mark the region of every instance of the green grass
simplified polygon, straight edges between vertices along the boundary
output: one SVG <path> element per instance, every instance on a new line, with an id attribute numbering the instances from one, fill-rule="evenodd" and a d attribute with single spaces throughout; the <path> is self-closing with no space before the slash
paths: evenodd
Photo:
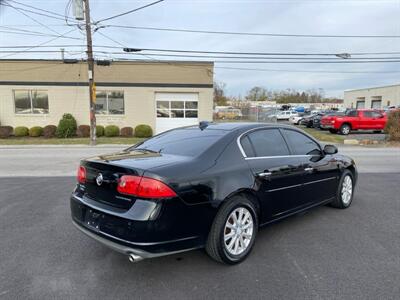
<path id="1" fill-rule="evenodd" d="M 29 137 L 25 137 L 19 138 L 15 137 L 11 137 L 6 139 L 0 139 L 0 145 L 89 145 L 89 138 L 67 138 L 63 139 L 59 138 L 52 138 L 46 139 L 42 137 L 34 137 L 36 138 Z M 133 138 L 119 137 L 97 137 L 97 144 L 135 144 L 144 140 L 143 138 L 137 138 L 131 137 Z"/>
<path id="2" fill-rule="evenodd" d="M 318 140 L 323 142 L 336 143 L 343 143 L 343 142 L 345 138 L 344 136 L 337 134 L 333 134 L 328 131 L 324 131 L 319 129 L 310 128 L 306 128 L 306 127 L 301 126 L 298 128 L 300 128 L 306 132 L 311 135 Z"/>

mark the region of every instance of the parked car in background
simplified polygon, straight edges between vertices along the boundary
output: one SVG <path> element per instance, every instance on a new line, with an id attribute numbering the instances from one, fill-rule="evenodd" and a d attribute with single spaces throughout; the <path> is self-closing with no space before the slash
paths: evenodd
<path id="1" fill-rule="evenodd" d="M 286 125 L 254 123 L 215 123 L 201 122 L 199 126 L 182 127 L 162 133 L 120 152 L 98 156 L 82 160 L 78 169 L 77 184 L 70 198 L 70 206 L 73 223 L 80 231 L 108 247 L 127 256 L 131 262 L 204 247 L 211 258 L 227 264 L 237 264 L 244 260 L 253 248 L 259 227 L 317 206 L 328 204 L 336 208 L 345 209 L 351 205 L 357 180 L 357 170 L 353 159 L 340 154 L 334 145 L 323 145 L 303 131 Z M 92 255 L 92 250 L 82 245 L 80 251 L 85 256 Z"/>
<path id="2" fill-rule="evenodd" d="M 309 128 L 313 127 L 313 121 L 314 117 L 318 115 L 319 114 L 312 114 L 310 115 L 309 115 L 305 117 L 304 117 L 300 120 L 300 124 L 305 126 Z"/>
<path id="3" fill-rule="evenodd" d="M 289 119 L 289 122 L 294 125 L 299 125 L 301 120 L 305 117 L 309 115 L 308 114 L 300 113 L 296 116 L 297 115 L 293 116 L 292 115 Z"/>
<path id="4" fill-rule="evenodd" d="M 387 122 L 387 115 L 380 110 L 364 109 L 357 110 L 349 110 L 346 114 L 342 116 L 334 115 L 327 115 L 321 119 L 321 127 L 327 129 L 332 133 L 339 133 L 345 135 L 349 134 L 351 130 L 372 130 L 375 132 L 380 132 L 384 129 Z"/>
<path id="5" fill-rule="evenodd" d="M 291 111 L 281 111 L 277 113 L 276 118 L 278 120 L 289 120 L 290 118 L 290 117 L 294 116 L 298 116 L 298 113 L 295 111 L 289 110 Z"/>
<path id="6" fill-rule="evenodd" d="M 326 116 L 333 116 L 337 115 L 338 116 L 346 114 L 344 113 L 346 112 L 334 111 L 325 111 L 316 115 L 313 119 L 313 126 L 314 128 L 318 128 L 323 130 L 327 128 L 325 128 L 321 127 L 321 119 Z"/>
<path id="7" fill-rule="evenodd" d="M 228 120 L 232 120 L 236 119 L 237 120 L 241 119 L 243 116 L 241 110 L 236 108 L 220 108 L 216 113 L 216 114 L 217 119 Z"/>

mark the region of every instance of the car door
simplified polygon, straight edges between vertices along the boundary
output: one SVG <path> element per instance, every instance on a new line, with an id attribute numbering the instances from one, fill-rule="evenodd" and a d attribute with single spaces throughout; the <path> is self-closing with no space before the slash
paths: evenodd
<path id="1" fill-rule="evenodd" d="M 381 113 L 377 111 L 373 111 L 372 114 L 374 121 L 374 127 L 371 129 L 379 130 L 383 130 L 385 126 L 387 121 L 384 115 Z"/>
<path id="2" fill-rule="evenodd" d="M 297 130 L 287 129 L 281 129 L 284 137 L 290 149 L 291 155 L 296 156 L 298 160 L 299 169 L 303 171 L 302 181 L 303 187 L 301 190 L 303 194 L 299 197 L 299 201 L 303 201 L 298 206 L 309 206 L 331 198 L 335 196 L 337 188 L 339 176 L 339 164 L 333 155 L 325 155 L 319 143 L 307 135 Z"/>
<path id="3" fill-rule="evenodd" d="M 360 123 L 360 129 L 369 130 L 367 129 L 372 129 L 376 126 L 375 122 L 376 123 L 375 119 L 373 115 L 373 111 L 363 111 L 361 116 Z"/>
<path id="4" fill-rule="evenodd" d="M 260 200 L 261 198 L 262 211 L 266 212 L 262 217 L 262 222 L 279 217 L 291 212 L 298 206 L 299 198 L 302 194 L 301 189 L 301 179 L 304 172 L 300 165 L 297 157 L 291 156 L 287 145 L 279 129 L 275 128 L 265 128 L 252 131 L 241 137 L 240 142 L 245 152 L 247 157 L 245 158 L 255 177 L 255 190 Z"/>

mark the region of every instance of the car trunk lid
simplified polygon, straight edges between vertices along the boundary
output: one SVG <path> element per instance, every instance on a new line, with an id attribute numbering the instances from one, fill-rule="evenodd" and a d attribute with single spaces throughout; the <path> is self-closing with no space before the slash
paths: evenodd
<path id="1" fill-rule="evenodd" d="M 180 161 L 185 157 L 142 151 L 123 151 L 121 152 L 98 156 L 83 160 L 81 163 L 86 169 L 86 179 L 85 183 L 80 185 L 84 187 L 84 196 L 92 200 L 118 208 L 127 210 L 132 206 L 136 199 L 135 197 L 120 194 L 117 190 L 118 181 L 121 176 L 126 175 L 143 176 L 144 172 L 156 167 L 162 166 Z"/>

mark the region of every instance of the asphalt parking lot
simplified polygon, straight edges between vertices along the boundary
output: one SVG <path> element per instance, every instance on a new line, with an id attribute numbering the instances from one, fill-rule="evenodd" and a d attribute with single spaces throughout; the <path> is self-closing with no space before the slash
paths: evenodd
<path id="1" fill-rule="evenodd" d="M 36 170 L 30 165 L 30 177 L 20 177 L 18 163 L 13 173 L 7 167 L 5 155 L 18 155 L 18 151 L 0 151 L 0 250 L 0 299 L 127 299 L 151 299 L 155 298 L 172 299 L 219 299 L 223 298 L 242 299 L 399 299 L 400 291 L 400 167 L 400 150 L 395 148 L 390 150 L 349 147 L 344 147 L 341 152 L 354 154 L 360 170 L 360 175 L 353 205 L 348 210 L 339 210 L 324 206 L 266 227 L 260 231 L 253 253 L 247 260 L 238 266 L 228 267 L 214 262 L 201 250 L 131 264 L 126 257 L 111 251 L 77 231 L 71 223 L 68 198 L 76 180 L 70 176 L 62 177 L 56 168 L 76 168 L 70 163 L 79 152 L 64 154 L 64 160 L 60 158 L 45 163 L 55 175 L 50 177 Z M 81 150 L 81 155 L 93 150 Z"/>

